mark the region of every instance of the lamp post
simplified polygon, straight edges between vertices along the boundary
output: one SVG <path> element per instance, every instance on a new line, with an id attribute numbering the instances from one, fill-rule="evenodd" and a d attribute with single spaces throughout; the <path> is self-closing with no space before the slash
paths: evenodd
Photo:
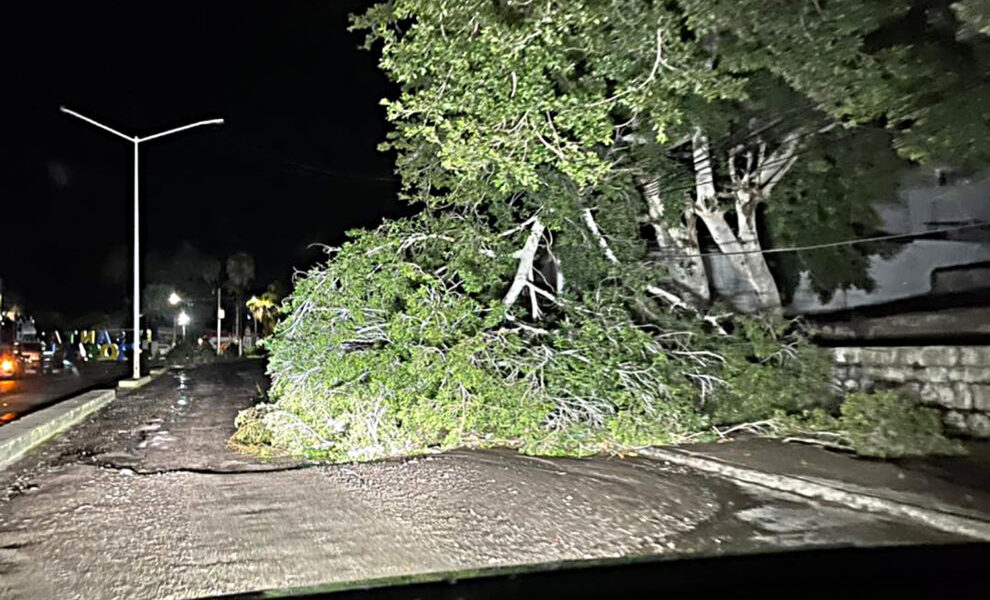
<path id="1" fill-rule="evenodd" d="M 189 323 L 191 319 L 185 311 L 181 311 L 178 316 L 177 319 L 178 324 L 182 327 L 182 332 L 184 342 L 186 337 L 186 327 Z"/>
<path id="2" fill-rule="evenodd" d="M 168 301 L 171 306 L 177 306 L 182 300 L 180 296 L 173 290 L 168 298 Z M 177 343 L 177 317 L 173 318 L 172 346 L 174 347 Z"/>
<path id="3" fill-rule="evenodd" d="M 214 119 L 201 121 L 143 137 L 127 135 L 67 108 L 63 106 L 59 109 L 65 113 L 73 116 L 131 142 L 133 146 L 134 168 L 134 216 L 133 239 L 134 250 L 133 255 L 134 260 L 133 271 L 133 341 L 132 354 L 133 360 L 132 379 L 140 379 L 140 362 L 139 358 L 140 350 L 140 303 L 139 278 L 140 274 L 139 245 L 139 147 L 140 143 L 162 137 L 199 126 L 223 124 L 223 119 Z"/>
<path id="4" fill-rule="evenodd" d="M 217 292 L 217 343 L 216 352 L 219 357 L 221 354 L 221 321 L 225 316 L 224 311 L 221 305 L 221 289 L 218 285 Z"/>

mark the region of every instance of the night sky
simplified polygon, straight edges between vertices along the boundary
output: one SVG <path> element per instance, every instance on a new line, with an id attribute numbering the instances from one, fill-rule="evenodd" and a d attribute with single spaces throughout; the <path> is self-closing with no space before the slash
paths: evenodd
<path id="1" fill-rule="evenodd" d="M 145 135 L 202 119 L 224 117 L 225 127 L 197 129 L 141 145 L 142 251 L 169 252 L 184 240 L 221 259 L 241 249 L 255 255 L 260 287 L 272 279 L 288 281 L 294 268 L 305 268 L 323 255 L 308 244 L 341 242 L 344 230 L 405 212 L 395 199 L 393 157 L 376 151 L 387 130 L 379 100 L 393 91 L 376 66 L 377 55 L 359 49 L 361 34 L 347 32 L 347 16 L 370 2 L 327 0 L 316 2 L 266 3 L 80 3 L 57 9 L 36 4 L 35 14 L 5 15 L 1 34 L 4 126 L 0 138 L 0 242 L 0 274 L 8 290 L 19 292 L 30 310 L 55 310 L 68 315 L 120 309 L 131 283 L 112 283 L 101 273 L 112 252 L 131 251 L 132 146 L 123 140 L 58 111 L 62 104 L 128 134 Z"/>

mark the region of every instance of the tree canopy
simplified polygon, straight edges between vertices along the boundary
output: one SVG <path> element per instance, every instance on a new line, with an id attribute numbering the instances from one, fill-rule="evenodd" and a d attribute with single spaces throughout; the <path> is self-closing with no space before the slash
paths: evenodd
<path id="1" fill-rule="evenodd" d="M 651 201 L 643 182 L 651 181 L 661 186 L 650 215 L 673 226 L 655 242 L 680 254 L 697 252 L 696 233 L 679 228 L 699 218 L 723 253 L 760 251 L 754 221 L 741 232 L 733 222 L 746 224 L 764 203 L 771 218 L 782 194 L 792 219 L 798 206 L 805 220 L 822 218 L 820 199 L 801 198 L 800 190 L 773 190 L 795 166 L 817 169 L 821 179 L 844 180 L 847 189 L 879 177 L 889 182 L 887 190 L 870 189 L 890 199 L 893 159 L 888 148 L 913 161 L 985 163 L 990 154 L 986 127 L 990 118 L 987 39 L 958 40 L 960 25 L 947 3 L 831 1 L 827 3 L 690 0 L 664 3 L 629 0 L 606 2 L 439 2 L 401 0 L 377 5 L 354 20 L 354 28 L 368 31 L 367 46 L 381 47 L 381 66 L 402 89 L 398 98 L 383 100 L 395 129 L 383 147 L 398 150 L 398 168 L 407 198 L 434 206 L 480 207 L 509 224 L 539 208 L 548 227 L 558 230 L 605 194 L 631 196 L 639 213 Z M 831 147 L 865 139 L 874 153 L 853 166 L 815 158 L 814 138 L 825 134 Z M 876 223 L 869 206 L 845 211 L 821 229 L 848 238 Z M 727 260 L 762 291 L 767 308 L 780 303 L 763 260 Z M 889 132 L 888 147 L 863 137 L 870 127 Z M 696 297 L 708 301 L 707 291 L 674 273 Z M 863 269 L 847 270 L 846 284 L 863 283 Z M 603 226 L 607 236 L 629 236 L 629 232 Z M 853 202 L 835 192 L 826 202 Z M 683 209 L 687 192 L 694 192 L 693 205 Z M 870 203 L 861 193 L 855 202 Z"/>

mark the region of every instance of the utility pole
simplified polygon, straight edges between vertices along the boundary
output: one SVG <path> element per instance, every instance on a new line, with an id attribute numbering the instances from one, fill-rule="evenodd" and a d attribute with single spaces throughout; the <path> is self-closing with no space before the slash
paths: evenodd
<path id="1" fill-rule="evenodd" d="M 236 295 L 235 314 L 236 331 L 234 335 L 238 343 L 238 358 L 243 355 L 242 349 L 243 349 L 240 311 L 242 300 L 242 292 L 238 291 Z"/>
<path id="2" fill-rule="evenodd" d="M 134 212 L 133 235 L 134 252 L 133 279 L 133 305 L 132 316 L 133 338 L 132 355 L 133 359 L 132 374 L 132 379 L 140 379 L 140 371 L 140 282 L 139 225 L 139 147 L 140 143 L 203 125 L 223 124 L 223 119 L 214 119 L 197 122 L 143 137 L 135 136 L 129 136 L 110 127 L 62 106 L 60 110 L 65 113 L 71 115 L 131 142 L 133 146 L 134 174 Z"/>
<path id="3" fill-rule="evenodd" d="M 140 291 L 139 214 L 139 140 L 135 136 L 133 146 L 134 168 L 134 195 L 133 258 L 133 301 L 132 322 L 133 332 L 132 355 L 132 377 L 135 381 L 140 378 L 140 355 L 141 351 L 140 332 Z"/>
<path id="4" fill-rule="evenodd" d="M 216 350 L 218 357 L 221 353 L 221 322 L 222 318 L 221 297 L 221 288 L 218 284 L 217 293 L 217 343 Z"/>

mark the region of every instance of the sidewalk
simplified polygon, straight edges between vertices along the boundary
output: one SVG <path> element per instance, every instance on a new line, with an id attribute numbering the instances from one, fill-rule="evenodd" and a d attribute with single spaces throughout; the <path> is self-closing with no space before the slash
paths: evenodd
<path id="1" fill-rule="evenodd" d="M 964 457 L 921 458 L 895 461 L 865 459 L 812 446 L 761 439 L 743 439 L 725 442 L 645 450 L 644 455 L 725 476 L 821 499 L 840 501 L 845 498 L 848 505 L 878 512 L 906 516 L 949 531 L 975 536 L 990 541 L 990 444 L 975 442 L 969 445 L 971 455 Z"/>
<path id="2" fill-rule="evenodd" d="M 911 459 L 892 461 L 871 460 L 800 444 L 789 444 L 763 439 L 749 439 L 717 444 L 702 444 L 669 449 L 696 456 L 706 457 L 730 464 L 826 484 L 849 491 L 862 492 L 949 513 L 990 521 L 990 444 L 977 442 L 969 445 L 972 454 L 966 457 Z"/>

